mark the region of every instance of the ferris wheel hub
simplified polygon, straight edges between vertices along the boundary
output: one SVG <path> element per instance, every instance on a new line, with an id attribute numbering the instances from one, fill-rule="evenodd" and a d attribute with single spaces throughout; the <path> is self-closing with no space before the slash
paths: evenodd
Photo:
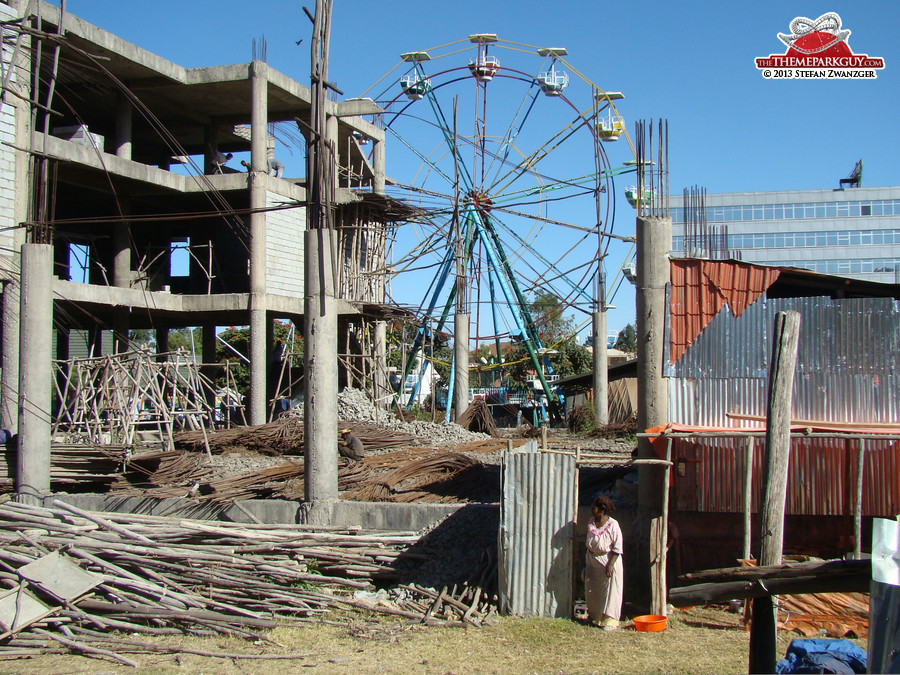
<path id="1" fill-rule="evenodd" d="M 472 190 L 469 194 L 469 201 L 477 210 L 483 213 L 489 213 L 493 207 L 493 199 L 486 193 L 475 190 Z"/>

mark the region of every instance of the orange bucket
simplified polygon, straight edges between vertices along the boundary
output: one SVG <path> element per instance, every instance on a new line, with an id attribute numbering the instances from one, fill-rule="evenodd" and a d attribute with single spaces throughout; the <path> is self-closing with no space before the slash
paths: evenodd
<path id="1" fill-rule="evenodd" d="M 667 617 L 659 615 L 643 615 L 634 618 L 633 622 L 636 630 L 642 632 L 657 632 L 665 630 L 667 625 Z"/>

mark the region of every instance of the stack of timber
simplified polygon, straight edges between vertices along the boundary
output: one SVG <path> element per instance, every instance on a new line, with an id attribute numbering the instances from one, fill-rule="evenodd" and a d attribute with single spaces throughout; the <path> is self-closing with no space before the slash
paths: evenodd
<path id="1" fill-rule="evenodd" d="M 373 582 L 396 578 L 398 568 L 429 558 L 416 533 L 289 525 L 253 525 L 83 511 L 56 499 L 51 509 L 6 502 L 0 508 L 0 659 L 73 651 L 135 666 L 123 653 L 181 652 L 180 644 L 169 647 L 121 637 L 121 631 L 135 636 L 228 635 L 267 641 L 266 632 L 281 623 L 329 621 L 337 609 L 343 614 L 357 610 L 390 615 L 408 621 L 439 625 L 484 624 L 496 613 L 496 595 L 481 586 L 495 583 L 496 562 L 486 558 L 477 579 L 459 589 L 428 589 L 409 582 L 389 593 L 377 590 Z"/>
<path id="2" fill-rule="evenodd" d="M 129 448 L 120 444 L 66 443 L 52 443 L 51 455 L 50 477 L 52 489 L 63 492 L 74 486 L 83 486 L 90 485 L 92 489 L 105 489 L 118 478 L 131 452 Z M 0 492 L 8 492 L 14 490 L 17 460 L 17 450 L 14 445 L 3 452 L 3 460 L 0 464 Z"/>
<path id="3" fill-rule="evenodd" d="M 455 503 L 467 500 L 465 496 L 477 494 L 483 486 L 483 475 L 478 471 L 484 467 L 482 462 L 461 453 L 437 451 L 420 452 L 399 451 L 365 459 L 365 463 L 378 473 L 354 489 L 341 494 L 342 499 L 365 501 Z"/>

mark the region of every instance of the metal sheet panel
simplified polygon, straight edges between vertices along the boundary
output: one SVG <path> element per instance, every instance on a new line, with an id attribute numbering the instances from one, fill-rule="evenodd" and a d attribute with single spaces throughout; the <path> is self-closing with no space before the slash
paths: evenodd
<path id="1" fill-rule="evenodd" d="M 670 378 L 668 382 L 669 404 L 669 420 L 675 423 L 699 426 L 724 427 L 746 426 L 748 422 L 727 416 L 731 414 L 738 414 L 758 416 L 765 415 L 766 389 L 766 380 L 761 378 L 699 379 Z"/>
<path id="2" fill-rule="evenodd" d="M 506 453 L 503 466 L 503 496 L 499 547 L 499 587 L 501 612 L 522 616 L 560 617 L 571 618 L 573 613 L 573 598 L 572 567 L 576 473 L 575 456 L 537 452 L 533 443 L 529 451 Z"/>
<path id="3" fill-rule="evenodd" d="M 855 500 L 857 455 L 861 441 L 817 438 L 811 439 L 795 438 L 792 443 L 789 466 L 786 513 L 798 515 L 850 516 L 853 512 Z M 690 440 L 678 439 L 673 443 L 673 457 L 676 464 L 674 490 L 679 511 L 726 512 L 737 513 L 742 511 L 742 490 L 746 451 L 742 439 L 707 438 Z M 900 443 L 889 441 L 864 441 L 867 447 L 863 475 L 863 516 L 890 516 L 900 512 Z M 757 439 L 753 465 L 752 510 L 759 512 L 765 457 L 764 439 Z"/>
<path id="4" fill-rule="evenodd" d="M 755 415 L 764 415 L 770 338 L 775 315 L 779 311 L 794 310 L 801 313 L 801 331 L 792 405 L 792 418 L 842 422 L 900 423 L 900 375 L 897 371 L 896 356 L 900 351 L 900 304 L 888 298 L 838 299 L 811 297 L 767 299 L 753 303 L 740 318 L 735 318 L 727 307 L 720 311 L 676 364 L 667 368 L 670 398 L 669 419 L 675 422 L 708 426 L 734 426 L 724 415 L 731 412 Z"/>
<path id="5" fill-rule="evenodd" d="M 768 334 L 761 330 L 766 316 L 764 301 L 760 300 L 747 308 L 740 318 L 736 318 L 727 306 L 721 309 L 677 362 L 667 370 L 669 376 L 707 378 L 755 377 L 765 376 L 768 358 L 767 354 Z"/>

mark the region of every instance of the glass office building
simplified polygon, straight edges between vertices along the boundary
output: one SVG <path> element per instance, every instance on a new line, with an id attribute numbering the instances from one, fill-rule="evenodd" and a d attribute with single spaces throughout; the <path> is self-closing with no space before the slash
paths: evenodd
<path id="1" fill-rule="evenodd" d="M 835 190 L 728 193 L 705 195 L 705 214 L 689 199 L 686 210 L 683 196 L 670 196 L 670 213 L 673 223 L 673 245 L 676 255 L 695 248 L 702 238 L 696 233 L 715 233 L 704 240 L 719 242 L 727 251 L 727 256 L 753 263 L 803 268 L 821 273 L 889 283 L 900 283 L 900 187 L 855 187 Z"/>

